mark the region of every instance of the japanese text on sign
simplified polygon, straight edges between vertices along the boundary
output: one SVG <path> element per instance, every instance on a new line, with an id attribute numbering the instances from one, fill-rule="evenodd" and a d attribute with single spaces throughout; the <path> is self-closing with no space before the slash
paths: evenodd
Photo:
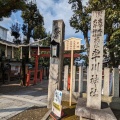
<path id="1" fill-rule="evenodd" d="M 68 50 L 80 50 L 81 46 L 81 39 L 71 38 L 69 39 L 64 41 L 65 43 L 65 48 L 66 52 Z"/>

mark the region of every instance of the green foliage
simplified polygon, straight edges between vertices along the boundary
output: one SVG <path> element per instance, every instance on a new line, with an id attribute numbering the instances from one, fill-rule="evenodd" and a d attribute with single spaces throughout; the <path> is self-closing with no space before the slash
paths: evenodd
<path id="1" fill-rule="evenodd" d="M 87 9 L 90 14 L 92 10 L 93 11 L 96 10 L 96 11 L 105 9 L 105 31 L 104 29 L 106 37 L 105 42 L 105 47 L 107 47 L 109 52 L 109 56 L 106 57 L 110 57 L 109 66 L 118 67 L 118 66 L 120 63 L 120 53 L 119 55 L 120 51 L 120 43 L 119 45 L 120 39 L 120 29 L 119 31 L 120 25 L 120 0 L 108 0 L 104 1 L 98 0 L 89 0 Z"/>
<path id="2" fill-rule="evenodd" d="M 82 31 L 83 35 L 84 35 L 84 39 L 86 44 L 87 49 L 86 49 L 88 56 L 89 54 L 89 44 L 88 33 L 90 26 L 90 17 L 88 13 L 86 11 L 86 7 L 82 5 L 82 0 L 69 0 L 69 4 L 72 4 L 72 7 L 71 7 L 73 11 L 74 14 L 72 16 L 70 20 L 70 26 L 74 28 L 76 31 L 77 32 Z"/>
<path id="3" fill-rule="evenodd" d="M 14 52 L 15 59 L 18 61 L 20 61 L 20 56 L 21 48 L 17 49 L 15 49 Z"/>
<path id="4" fill-rule="evenodd" d="M 27 37 L 26 42 L 27 43 L 29 43 L 31 37 L 35 39 L 39 38 L 43 38 L 45 34 L 45 30 L 43 26 L 44 24 L 43 18 L 38 9 L 37 10 L 37 6 L 36 3 L 30 2 L 26 5 L 26 9 L 22 11 L 22 17 L 24 21 L 23 28 L 22 26 L 23 34 Z"/>
<path id="5" fill-rule="evenodd" d="M 86 6 L 83 6 L 82 4 L 82 0 L 69 0 L 69 3 L 72 4 L 72 9 L 74 14 L 73 15 L 70 20 L 70 24 L 75 30 L 76 28 L 76 32 L 82 31 L 83 33 L 86 44 L 87 50 L 88 50 L 89 50 L 89 46 L 88 43 L 89 39 L 85 39 L 88 38 L 88 32 L 90 29 L 90 24 L 91 20 L 90 19 L 92 10 L 93 11 L 105 10 L 105 33 L 106 37 L 105 42 L 105 46 L 107 49 L 109 53 L 109 56 L 106 57 L 110 57 L 110 61 L 109 62 L 111 66 L 116 67 L 120 64 L 120 41 L 120 29 L 119 31 L 120 25 L 120 0 L 88 0 L 88 2 Z M 87 53 L 88 55 L 89 51 Z"/>
<path id="6" fill-rule="evenodd" d="M 45 37 L 45 30 L 43 26 L 44 24 L 43 18 L 38 9 L 37 10 L 37 6 L 35 2 L 34 4 L 32 1 L 26 4 L 26 9 L 22 11 L 22 16 L 24 23 L 22 27 L 22 29 L 24 36 L 26 36 L 25 40 L 24 38 L 24 43 L 28 44 L 30 42 L 30 38 L 33 38 L 34 40 L 36 39 L 40 39 L 44 37 Z M 26 61 L 29 61 L 28 56 L 28 48 L 24 48 L 23 52 L 24 51 Z"/>
<path id="7" fill-rule="evenodd" d="M 45 47 L 49 47 L 50 46 L 51 38 L 51 34 L 50 33 L 46 33 L 46 37 L 49 37 L 45 40 L 41 41 L 41 45 L 44 47 L 45 45 Z"/>
<path id="8" fill-rule="evenodd" d="M 25 9 L 25 1 L 27 0 L 0 0 L 0 20 L 2 20 L 2 17 L 10 17 L 10 16 L 12 12 L 16 12 L 17 10 L 21 10 Z"/>
<path id="9" fill-rule="evenodd" d="M 14 24 L 12 24 L 11 28 L 10 26 L 11 30 L 11 36 L 14 36 L 13 42 L 16 44 L 20 44 L 21 42 L 20 37 L 19 39 L 20 35 L 20 27 L 18 23 Z"/>

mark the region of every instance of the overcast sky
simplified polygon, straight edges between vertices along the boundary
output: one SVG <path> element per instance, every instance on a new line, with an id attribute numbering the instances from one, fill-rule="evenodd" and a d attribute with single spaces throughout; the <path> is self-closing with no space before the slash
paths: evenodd
<path id="1" fill-rule="evenodd" d="M 36 0 L 37 4 L 37 6 L 40 12 L 44 18 L 44 27 L 45 27 L 47 32 L 52 31 L 52 21 L 54 20 L 63 19 L 63 20 L 65 24 L 65 39 L 69 38 L 70 37 L 77 37 L 83 39 L 83 36 L 81 32 L 77 33 L 75 33 L 75 31 L 71 26 L 70 28 L 69 21 L 70 19 L 73 14 L 71 9 L 71 5 L 69 3 L 68 5 L 68 0 Z M 14 25 L 16 21 L 17 22 L 22 25 L 22 19 L 20 15 L 21 13 L 20 11 L 16 13 L 13 13 L 10 18 L 4 18 L 4 19 L 1 23 L 0 21 L 0 25 L 8 29 L 10 29 L 10 28 L 13 23 Z M 11 41 L 12 41 L 11 35 L 10 34 L 10 30 L 8 33 L 8 40 Z M 84 5 L 87 1 L 88 0 L 83 0 Z"/>

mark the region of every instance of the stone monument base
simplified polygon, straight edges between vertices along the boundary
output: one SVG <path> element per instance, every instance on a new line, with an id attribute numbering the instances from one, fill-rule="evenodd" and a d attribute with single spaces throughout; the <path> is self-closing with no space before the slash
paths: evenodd
<path id="1" fill-rule="evenodd" d="M 77 103 L 75 111 L 75 115 L 79 116 L 80 118 L 80 120 L 92 120 L 90 119 L 95 120 L 117 120 L 112 111 L 109 106 L 105 103 L 102 103 L 102 106 L 100 110 L 99 109 L 95 109 L 87 107 L 86 105 L 87 99 L 83 98 L 79 98 Z"/>
<path id="2" fill-rule="evenodd" d="M 120 97 L 106 96 L 102 95 L 101 98 L 102 100 L 100 101 L 104 102 L 108 103 L 108 104 L 111 109 L 120 110 Z M 82 98 L 87 98 L 87 94 L 86 93 L 82 93 Z"/>

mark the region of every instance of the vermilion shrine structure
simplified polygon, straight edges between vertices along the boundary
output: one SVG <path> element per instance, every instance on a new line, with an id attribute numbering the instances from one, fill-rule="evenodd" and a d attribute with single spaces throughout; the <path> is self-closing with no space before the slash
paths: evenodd
<path id="1" fill-rule="evenodd" d="M 30 76 L 31 72 L 34 72 L 34 78 L 33 82 L 35 85 L 38 81 L 42 81 L 42 79 L 43 69 L 39 70 L 38 69 L 38 61 L 40 57 L 45 57 L 50 58 L 50 47 L 39 47 L 39 51 L 42 52 L 49 52 L 46 54 L 40 54 L 42 53 L 38 54 L 38 46 L 31 46 L 31 50 L 32 52 L 31 56 L 35 58 L 35 69 L 33 70 L 28 70 L 27 72 L 26 85 L 29 86 L 30 82 Z M 71 54 L 64 54 L 64 58 L 70 58 L 71 56 Z M 80 54 L 75 53 L 74 56 L 74 58 L 79 57 L 80 57 Z M 37 77 L 39 71 L 40 73 L 40 78 L 38 79 Z"/>

